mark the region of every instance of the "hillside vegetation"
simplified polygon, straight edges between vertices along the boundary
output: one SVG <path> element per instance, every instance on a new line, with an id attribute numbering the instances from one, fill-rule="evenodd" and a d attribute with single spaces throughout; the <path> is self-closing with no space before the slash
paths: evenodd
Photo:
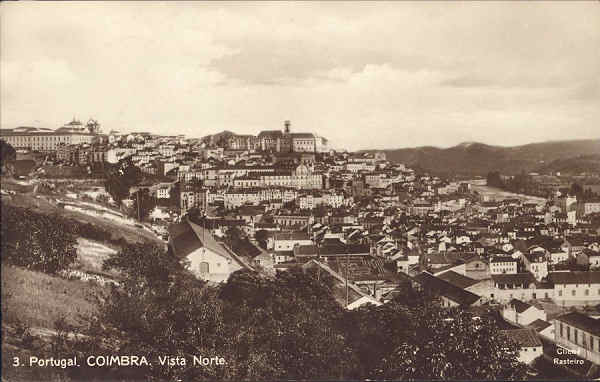
<path id="1" fill-rule="evenodd" d="M 79 325 L 85 322 L 84 316 L 96 313 L 96 307 L 91 298 L 91 294 L 106 289 L 92 283 L 78 280 L 68 280 L 58 277 L 2 263 L 2 288 L 1 292 L 2 300 L 2 310 L 3 324 L 23 323 L 29 327 L 54 329 L 55 322 L 63 317 L 69 325 Z"/>
<path id="2" fill-rule="evenodd" d="M 311 271 L 292 270 L 268 279 L 247 270 L 235 272 L 224 285 L 212 286 L 194 278 L 172 254 L 153 245 L 124 245 L 121 251 L 111 254 L 103 267 L 119 271 L 124 277 L 120 288 L 111 288 L 109 296 L 98 304 L 98 315 L 77 330 L 84 336 L 54 343 L 53 354 L 76 354 L 80 357 L 91 354 L 135 354 L 147 356 L 152 363 L 144 367 L 96 368 L 84 365 L 80 368 L 60 370 L 61 381 L 84 376 L 88 379 L 117 380 L 248 380 L 313 379 L 326 380 L 371 379 L 522 379 L 525 375 L 524 365 L 517 362 L 516 345 L 502 335 L 495 320 L 485 315 L 476 320 L 467 311 L 442 309 L 433 300 L 433 296 L 416 291 L 407 286 L 400 299 L 380 307 L 370 306 L 347 312 L 337 302 L 332 293 L 333 281 L 330 276 Z M 176 354 L 190 361 L 173 367 L 158 366 L 157 354 Z M 191 363 L 194 355 L 219 356 L 226 360 L 223 367 L 215 363 L 199 368 Z"/>
<path id="3" fill-rule="evenodd" d="M 422 147 L 391 150 L 384 150 L 389 161 L 404 163 L 409 166 L 420 168 L 435 173 L 450 173 L 474 175 L 484 175 L 491 171 L 498 171 L 503 174 L 513 175 L 521 172 L 539 171 L 537 172 L 559 171 L 570 173 L 593 172 L 600 173 L 600 140 L 575 140 L 571 141 L 557 141 L 538 143 L 512 147 L 493 146 L 480 143 L 465 143 L 445 149 L 428 146 Z"/>

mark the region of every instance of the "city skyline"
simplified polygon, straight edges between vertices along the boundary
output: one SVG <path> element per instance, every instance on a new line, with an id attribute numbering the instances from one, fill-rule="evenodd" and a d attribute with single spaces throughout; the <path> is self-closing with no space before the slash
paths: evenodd
<path id="1" fill-rule="evenodd" d="M 94 3 L 90 5 L 74 2 L 1 4 L 1 128 L 28 125 L 58 129 L 74 114 L 82 121 L 92 117 L 100 121 L 105 131 L 148 131 L 158 134 L 200 137 L 226 130 L 239 134 L 257 134 L 262 130 L 283 129 L 283 120 L 292 120 L 292 130 L 312 132 L 328 138 L 334 146 L 353 150 L 430 146 L 449 147 L 467 141 L 506 146 L 551 140 L 598 138 L 597 127 L 600 117 L 600 53 L 592 48 L 600 45 L 599 6 L 595 3 L 375 3 L 259 3 L 211 4 L 189 3 Z"/>

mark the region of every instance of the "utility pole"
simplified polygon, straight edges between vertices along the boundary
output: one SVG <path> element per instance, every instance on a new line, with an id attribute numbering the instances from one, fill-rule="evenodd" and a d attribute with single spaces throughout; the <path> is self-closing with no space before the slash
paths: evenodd
<path id="1" fill-rule="evenodd" d="M 140 195 L 140 191 L 139 189 L 136 193 L 136 198 L 138 221 L 140 221 L 140 205 L 139 201 Z"/>

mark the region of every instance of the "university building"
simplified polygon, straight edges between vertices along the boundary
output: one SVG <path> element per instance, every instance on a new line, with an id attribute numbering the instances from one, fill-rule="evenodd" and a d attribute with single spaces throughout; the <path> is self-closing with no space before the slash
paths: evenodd
<path id="1" fill-rule="evenodd" d="M 19 127 L 12 129 L 0 129 L 0 139 L 2 139 L 16 149 L 22 149 L 33 150 L 43 152 L 54 152 L 62 145 L 92 144 L 97 140 L 99 128 L 97 122 L 91 120 L 85 125 L 74 119 L 74 120 L 55 130 L 45 128 L 29 127 Z"/>

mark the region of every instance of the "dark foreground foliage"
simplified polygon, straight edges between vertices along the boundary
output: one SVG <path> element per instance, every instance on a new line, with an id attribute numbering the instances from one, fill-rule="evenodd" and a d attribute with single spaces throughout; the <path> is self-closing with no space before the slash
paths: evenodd
<path id="1" fill-rule="evenodd" d="M 76 329 L 88 335 L 83 339 L 66 341 L 62 338 L 57 352 L 85 357 L 90 354 L 144 354 L 152 365 L 142 367 L 82 368 L 64 370 L 66 377 L 160 380 L 242 380 L 307 379 L 331 380 L 350 379 L 523 379 L 526 369 L 516 361 L 516 347 L 501 336 L 494 321 L 485 317 L 478 318 L 465 311 L 440 309 L 429 297 L 407 287 L 403 297 L 380 307 L 369 306 L 353 311 L 344 311 L 331 295 L 331 283 L 324 277 L 319 279 L 300 270 L 280 273 L 272 279 L 249 271 L 237 271 L 221 286 L 210 286 L 190 275 L 170 254 L 150 245 L 129 245 L 108 261 L 106 266 L 120 271 L 125 280 L 119 288 L 115 287 L 101 304 L 100 315 L 89 318 L 89 327 Z M 223 357 L 227 364 L 202 366 L 193 364 L 193 356 Z M 186 365 L 161 365 L 158 358 L 164 355 L 185 357 Z"/>

